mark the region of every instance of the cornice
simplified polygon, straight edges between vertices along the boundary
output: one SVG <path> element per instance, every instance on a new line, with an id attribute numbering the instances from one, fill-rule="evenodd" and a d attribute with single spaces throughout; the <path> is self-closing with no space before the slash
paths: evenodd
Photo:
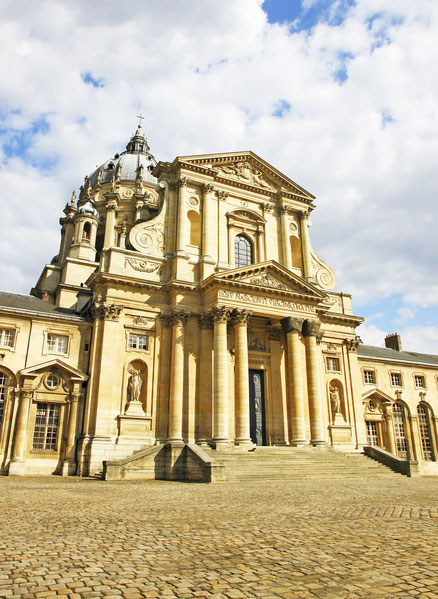
<path id="1" fill-rule="evenodd" d="M 365 320 L 363 317 L 338 313 L 326 312 L 321 311 L 323 310 L 318 310 L 320 317 L 322 323 L 331 323 L 329 322 L 358 326 Z"/>

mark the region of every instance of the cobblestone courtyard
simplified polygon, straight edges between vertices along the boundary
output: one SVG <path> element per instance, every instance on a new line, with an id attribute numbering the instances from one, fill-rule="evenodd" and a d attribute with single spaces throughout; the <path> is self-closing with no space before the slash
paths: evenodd
<path id="1" fill-rule="evenodd" d="M 1 532 L 0 555 L 0 597 L 62 597 L 78 599 L 97 597 L 135 599 L 148 597 L 179 598 L 205 597 L 219 599 L 257 598 L 322 599 L 438 597 L 438 479 L 410 479 L 394 476 L 394 478 L 370 481 L 314 481 L 203 485 L 155 481 L 109 482 L 71 478 L 0 478 Z"/>

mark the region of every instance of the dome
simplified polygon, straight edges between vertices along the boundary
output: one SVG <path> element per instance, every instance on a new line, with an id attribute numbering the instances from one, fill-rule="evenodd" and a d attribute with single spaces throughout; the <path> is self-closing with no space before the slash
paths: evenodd
<path id="1" fill-rule="evenodd" d="M 89 177 L 89 183 L 92 187 L 98 184 L 109 183 L 116 178 L 119 182 L 128 181 L 133 182 L 140 179 L 144 182 L 150 183 L 154 185 L 157 183 L 157 179 L 151 175 L 151 170 L 155 167 L 157 163 L 154 157 L 150 152 L 150 149 L 146 139 L 143 134 L 140 124 L 135 133 L 131 138 L 126 147 L 126 151 L 120 154 L 117 154 L 97 168 Z"/>

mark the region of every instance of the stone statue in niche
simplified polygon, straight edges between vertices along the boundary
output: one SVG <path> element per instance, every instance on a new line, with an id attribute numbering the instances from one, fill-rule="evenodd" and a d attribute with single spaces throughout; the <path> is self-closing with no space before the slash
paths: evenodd
<path id="1" fill-rule="evenodd" d="M 341 413 L 341 401 L 338 387 L 332 386 L 330 388 L 330 402 L 333 416 L 335 417 L 336 415 Z"/>
<path id="2" fill-rule="evenodd" d="M 131 365 L 127 367 L 130 375 L 128 383 L 128 400 L 125 411 L 125 415 L 135 415 L 133 414 L 144 415 L 144 412 L 141 400 L 141 395 L 143 384 L 142 373 L 144 371 Z"/>

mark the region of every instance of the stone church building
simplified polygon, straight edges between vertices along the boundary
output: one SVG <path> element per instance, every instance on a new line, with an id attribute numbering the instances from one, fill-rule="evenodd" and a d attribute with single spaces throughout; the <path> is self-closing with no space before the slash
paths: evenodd
<path id="1" fill-rule="evenodd" d="M 137 468 L 137 476 L 202 478 L 217 456 L 251 451 L 265 445 L 308 451 L 335 450 L 350 453 L 373 449 L 375 459 L 425 474 L 437 473 L 438 357 L 402 351 L 399 335 L 388 335 L 385 349 L 361 345 L 355 329 L 364 319 L 353 314 L 350 294 L 335 291 L 335 273 L 316 254 L 309 239 L 309 216 L 314 207 L 314 196 L 252 152 L 177 157 L 173 162 L 156 162 L 139 125 L 123 153 L 113 156 L 86 177 L 77 198 L 74 192 L 62 216 L 59 252 L 43 270 L 30 296 L 0 293 L 0 464 L 3 474 L 93 474 L 108 469 L 154 460 L 155 470 Z M 167 463 L 160 475 L 157 456 L 166 448 Z M 186 451 L 183 473 L 171 470 Z"/>

